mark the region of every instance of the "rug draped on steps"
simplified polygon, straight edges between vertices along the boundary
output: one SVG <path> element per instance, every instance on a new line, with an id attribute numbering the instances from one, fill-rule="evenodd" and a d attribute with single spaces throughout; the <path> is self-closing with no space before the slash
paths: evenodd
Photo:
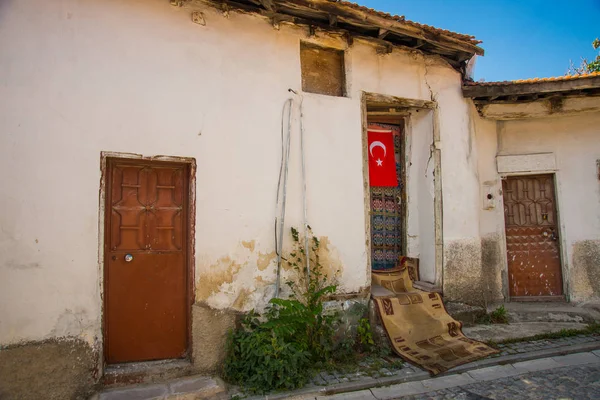
<path id="1" fill-rule="evenodd" d="M 378 313 L 395 352 L 402 358 L 427 370 L 434 376 L 459 365 L 467 363 L 498 353 L 498 351 L 480 342 L 467 338 L 461 331 L 462 324 L 451 317 L 446 311 L 440 294 L 422 291 L 413 287 L 413 282 L 418 280 L 418 265 L 403 257 L 400 267 L 384 271 L 372 271 L 372 285 L 379 285 L 394 293 L 381 296 L 372 294 Z"/>

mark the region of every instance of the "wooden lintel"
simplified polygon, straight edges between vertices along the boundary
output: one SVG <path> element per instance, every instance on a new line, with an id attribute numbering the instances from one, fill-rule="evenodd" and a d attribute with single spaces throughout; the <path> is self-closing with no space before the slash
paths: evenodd
<path id="1" fill-rule="evenodd" d="M 386 29 L 381 28 L 379 29 L 378 38 L 381 39 L 385 39 L 385 38 L 390 32 L 390 31 Z"/>
<path id="2" fill-rule="evenodd" d="M 400 117 L 405 117 L 409 115 L 410 115 L 410 113 L 406 111 L 402 112 L 402 111 L 391 112 L 381 111 L 369 111 L 368 110 L 367 115 L 371 117 L 378 116 Z"/>
<path id="3" fill-rule="evenodd" d="M 594 76 L 560 80 L 535 82 L 499 84 L 495 85 L 478 84 L 464 85 L 462 89 L 464 96 L 469 98 L 482 97 L 502 96 L 521 95 L 536 94 L 540 95 L 546 93 L 564 93 L 581 90 L 600 88 L 600 76 L 596 75 Z"/>
<path id="4" fill-rule="evenodd" d="M 408 109 L 412 108 L 417 109 L 431 109 L 435 108 L 436 104 L 435 102 L 427 100 L 411 99 L 387 95 L 364 92 L 363 93 L 364 98 L 368 107 L 393 107 L 397 109 L 401 108 Z"/>

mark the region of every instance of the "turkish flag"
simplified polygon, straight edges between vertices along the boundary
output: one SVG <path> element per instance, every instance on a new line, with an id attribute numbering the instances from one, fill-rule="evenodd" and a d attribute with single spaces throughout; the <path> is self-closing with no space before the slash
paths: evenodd
<path id="1" fill-rule="evenodd" d="M 394 187 L 398 186 L 393 136 L 392 130 L 369 129 L 368 134 L 369 172 L 370 186 L 389 187 Z"/>

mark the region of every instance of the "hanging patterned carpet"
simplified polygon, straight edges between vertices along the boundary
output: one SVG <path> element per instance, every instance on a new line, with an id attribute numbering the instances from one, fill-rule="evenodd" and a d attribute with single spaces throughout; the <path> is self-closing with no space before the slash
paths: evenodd
<path id="1" fill-rule="evenodd" d="M 480 342 L 465 337 L 461 329 L 462 324 L 454 319 L 448 314 L 438 293 L 430 293 L 414 288 L 412 283 L 418 279 L 418 265 L 404 258 L 399 267 L 383 272 L 372 271 L 372 283 L 379 285 L 394 293 L 393 295 L 379 296 L 372 296 L 382 322 L 395 352 L 403 358 L 429 371 L 433 376 L 458 366 L 499 352 Z"/>

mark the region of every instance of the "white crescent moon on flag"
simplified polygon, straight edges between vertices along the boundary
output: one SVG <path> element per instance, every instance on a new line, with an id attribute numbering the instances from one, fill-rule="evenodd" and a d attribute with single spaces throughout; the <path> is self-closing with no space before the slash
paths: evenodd
<path id="1" fill-rule="evenodd" d="M 377 147 L 381 147 L 383 149 L 384 153 L 384 158 L 386 154 L 386 147 L 382 142 L 378 141 L 373 141 L 369 147 L 369 151 L 372 157 L 373 157 L 373 152 L 372 154 L 373 149 Z"/>

